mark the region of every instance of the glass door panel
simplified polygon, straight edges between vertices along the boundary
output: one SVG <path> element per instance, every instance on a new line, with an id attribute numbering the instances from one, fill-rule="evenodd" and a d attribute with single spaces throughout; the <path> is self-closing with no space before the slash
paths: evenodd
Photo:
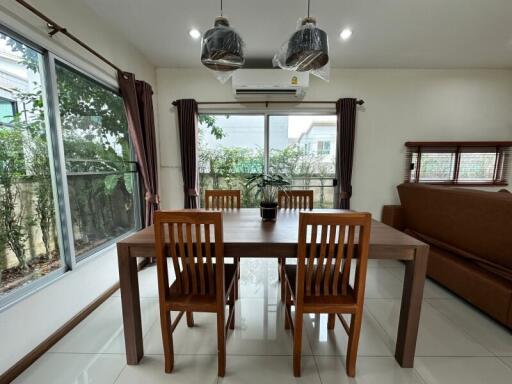
<path id="1" fill-rule="evenodd" d="M 286 177 L 291 183 L 291 189 L 305 189 L 314 191 L 314 206 L 318 208 L 332 208 L 334 204 L 334 191 L 333 180 L 335 176 L 336 148 L 336 115 L 293 115 L 269 115 L 269 154 L 268 169 L 270 173 L 280 174 Z"/>
<path id="2" fill-rule="evenodd" d="M 240 189 L 242 197 L 241 207 L 259 207 L 259 201 L 255 198 L 254 193 L 247 190 L 245 180 L 248 175 L 256 173 L 262 173 L 264 168 L 264 151 L 265 119 L 264 115 L 229 115 L 199 114 L 199 140 L 198 163 L 200 194 L 200 206 L 204 206 L 204 191 L 208 189 Z"/>

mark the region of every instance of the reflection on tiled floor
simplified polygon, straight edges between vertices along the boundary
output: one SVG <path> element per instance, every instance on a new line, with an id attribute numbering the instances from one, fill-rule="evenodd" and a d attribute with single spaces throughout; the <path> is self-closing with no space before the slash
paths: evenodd
<path id="1" fill-rule="evenodd" d="M 163 354 L 158 311 L 158 296 L 155 267 L 150 267 L 139 273 L 145 356 L 140 365 L 128 367 L 125 363 L 123 332 L 120 300 L 118 291 L 18 378 L 15 383 L 64 384 L 198 383 L 202 384 L 225 383 L 324 383 L 391 384 L 512 383 L 512 333 L 431 281 L 426 284 L 415 365 L 415 369 L 401 369 L 393 358 L 404 269 L 400 262 L 370 261 L 369 265 L 364 318 L 355 380 L 345 376 L 345 355 L 347 338 L 338 322 L 334 332 L 326 330 L 326 315 L 306 315 L 303 336 L 302 378 L 294 378 L 292 372 L 292 339 L 290 331 L 284 331 L 284 312 L 279 300 L 279 285 L 277 281 L 277 266 L 274 260 L 242 259 L 241 294 L 236 307 L 236 329 L 228 335 L 226 378 L 217 379 L 216 318 L 210 314 L 194 314 L 196 326 L 190 330 L 182 320 L 174 333 L 175 371 L 170 375 L 164 373 Z"/>

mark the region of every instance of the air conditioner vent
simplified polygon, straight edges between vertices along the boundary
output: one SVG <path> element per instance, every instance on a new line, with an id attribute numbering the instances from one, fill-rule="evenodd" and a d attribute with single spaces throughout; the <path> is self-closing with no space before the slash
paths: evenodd
<path id="1" fill-rule="evenodd" d="M 306 90 L 309 84 L 309 74 L 304 72 L 301 73 L 279 69 L 241 69 L 234 72 L 232 79 L 232 86 L 234 96 L 239 99 L 249 99 L 254 98 L 263 99 L 279 99 L 290 100 L 303 98 Z"/>
<path id="2" fill-rule="evenodd" d="M 269 88 L 254 89 L 246 88 L 237 88 L 236 91 L 236 95 L 263 95 L 267 94 L 276 95 L 284 95 L 297 96 L 297 89 L 291 88 L 281 88 L 283 89 Z"/>

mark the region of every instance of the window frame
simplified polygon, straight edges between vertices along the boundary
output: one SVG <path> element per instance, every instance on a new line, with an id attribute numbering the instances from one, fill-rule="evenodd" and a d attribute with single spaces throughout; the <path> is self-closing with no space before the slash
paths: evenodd
<path id="1" fill-rule="evenodd" d="M 41 76 L 43 83 L 42 95 L 46 106 L 46 120 L 48 135 L 48 154 L 50 161 L 50 172 L 55 211 L 58 242 L 61 255 L 62 266 L 24 286 L 19 287 L 7 293 L 0 298 L 0 313 L 59 279 L 68 272 L 76 269 L 99 256 L 103 255 L 105 250 L 121 239 L 139 230 L 142 226 L 142 215 L 141 186 L 138 172 L 135 172 L 133 192 L 135 219 L 134 224 L 134 229 L 108 241 L 78 257 L 75 255 L 70 206 L 65 164 L 64 148 L 58 98 L 57 76 L 55 67 L 58 62 L 75 71 L 108 90 L 120 95 L 119 87 L 112 85 L 117 83 L 117 79 L 109 75 L 111 83 L 95 75 L 96 70 L 92 67 L 87 70 L 87 62 L 83 65 L 77 65 L 61 55 L 54 54 L 51 50 L 39 45 L 8 27 L 0 23 L 0 32 L 16 40 L 42 55 Z M 133 146 L 130 139 L 131 162 L 137 162 Z M 69 56 L 77 62 L 81 62 L 77 55 L 70 51 Z"/>
<path id="2" fill-rule="evenodd" d="M 512 141 L 444 141 L 442 142 L 406 142 L 405 145 L 407 149 L 405 177 L 405 181 L 411 183 L 417 183 L 434 185 L 483 186 L 508 186 L 507 173 L 509 158 L 509 148 L 512 147 Z M 483 180 L 481 181 L 460 179 L 460 173 L 461 155 L 464 153 L 492 153 L 493 149 L 495 154 L 495 162 L 493 176 L 493 180 Z M 421 157 L 422 153 L 450 153 L 454 155 L 454 164 L 451 178 L 446 180 L 422 180 L 420 176 L 421 170 Z M 416 165 L 414 168 L 413 157 L 416 156 Z"/>
<path id="3" fill-rule="evenodd" d="M 5 97 L 0 96 L 0 101 L 8 103 L 11 105 L 11 109 L 13 114 L 14 115 L 18 113 L 18 105 L 16 101 Z M 0 125 L 2 126 L 6 126 L 8 127 L 12 125 L 9 123 L 5 123 L 1 121 L 0 120 Z"/>
<path id="4" fill-rule="evenodd" d="M 269 174 L 270 149 L 270 118 L 276 116 L 328 116 L 326 115 L 336 117 L 336 109 L 316 108 L 302 108 L 298 110 L 287 109 L 257 108 L 238 109 L 234 108 L 229 109 L 205 108 L 199 107 L 197 114 L 200 115 L 209 115 L 216 116 L 237 115 L 241 116 L 245 115 L 254 116 L 256 115 L 264 117 L 264 130 L 263 165 L 263 174 Z M 332 185 L 327 185 L 324 187 L 332 187 L 335 196 L 339 194 L 339 184 L 334 174 Z M 337 154 L 338 139 L 336 141 L 334 151 L 336 165 L 339 160 Z M 199 170 L 198 165 L 196 165 L 197 170 L 199 179 Z M 197 150 L 196 157 L 199 157 L 199 152 Z M 314 146 L 310 146 L 311 151 Z M 199 160 L 195 162 L 199 165 Z M 198 202 L 202 202 L 200 198 Z"/>

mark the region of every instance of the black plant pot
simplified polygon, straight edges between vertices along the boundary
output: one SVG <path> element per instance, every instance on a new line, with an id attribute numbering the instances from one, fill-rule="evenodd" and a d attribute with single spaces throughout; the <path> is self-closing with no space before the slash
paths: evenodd
<path id="1" fill-rule="evenodd" d="M 260 203 L 260 214 L 263 221 L 275 221 L 277 217 L 278 205 L 277 203 Z"/>

